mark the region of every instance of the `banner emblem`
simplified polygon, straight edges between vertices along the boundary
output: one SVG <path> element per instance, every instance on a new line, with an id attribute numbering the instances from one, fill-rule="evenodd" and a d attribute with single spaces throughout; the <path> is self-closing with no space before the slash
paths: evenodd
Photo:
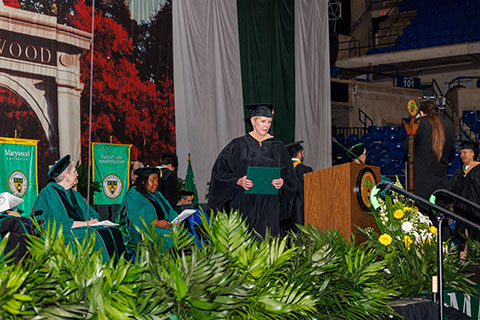
<path id="1" fill-rule="evenodd" d="M 117 175 L 113 174 L 109 174 L 104 178 L 102 183 L 103 187 L 103 191 L 105 195 L 106 196 L 111 199 L 115 199 L 116 198 L 122 193 L 123 185 L 121 180 Z"/>
<path id="2" fill-rule="evenodd" d="M 14 171 L 13 171 L 9 177 L 8 181 L 8 185 L 10 192 L 14 195 L 18 197 L 23 197 L 25 194 L 28 188 L 28 181 L 26 175 L 22 172 L 18 170 Z"/>

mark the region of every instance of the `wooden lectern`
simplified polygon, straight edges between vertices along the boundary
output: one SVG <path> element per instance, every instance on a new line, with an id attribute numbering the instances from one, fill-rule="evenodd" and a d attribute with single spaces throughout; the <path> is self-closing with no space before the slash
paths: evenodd
<path id="1" fill-rule="evenodd" d="M 374 185 L 380 181 L 380 168 L 375 166 L 356 164 L 358 163 L 346 163 L 310 173 L 304 176 L 305 225 L 310 224 L 323 230 L 336 228 L 348 240 L 353 231 L 356 238 L 360 242 L 366 239 L 357 231 L 356 224 L 362 228 L 369 227 L 375 227 L 375 223 L 372 215 L 363 213 L 371 207 L 369 196 Z"/>

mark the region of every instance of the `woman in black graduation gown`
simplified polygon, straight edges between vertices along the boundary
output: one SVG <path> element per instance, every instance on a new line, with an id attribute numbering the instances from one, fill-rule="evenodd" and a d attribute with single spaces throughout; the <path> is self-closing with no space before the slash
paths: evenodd
<path id="1" fill-rule="evenodd" d="M 297 187 L 297 182 L 294 169 L 288 152 L 284 144 L 269 134 L 273 116 L 273 106 L 265 104 L 247 105 L 250 110 L 250 120 L 253 128 L 251 132 L 230 142 L 220 153 L 213 167 L 207 208 L 215 210 L 231 209 L 237 210 L 245 216 L 247 223 L 264 238 L 267 227 L 274 237 L 280 233 L 280 221 L 290 217 L 294 198 Z M 272 185 L 279 190 L 278 195 L 247 194 L 244 192 L 254 185 L 246 176 L 248 166 L 265 167 L 277 167 L 281 168 L 280 178 L 272 180 Z"/>
<path id="2" fill-rule="evenodd" d="M 438 189 L 448 189 L 448 160 L 452 150 L 455 136 L 454 128 L 452 122 L 444 117 L 439 108 L 433 101 L 427 101 L 421 103 L 419 117 L 420 124 L 414 137 L 414 193 L 428 200 L 432 192 Z M 403 141 L 403 149 L 408 152 L 408 138 Z"/>

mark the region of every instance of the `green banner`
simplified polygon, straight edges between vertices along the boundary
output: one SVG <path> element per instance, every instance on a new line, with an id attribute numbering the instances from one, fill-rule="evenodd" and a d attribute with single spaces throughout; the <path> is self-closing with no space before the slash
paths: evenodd
<path id="1" fill-rule="evenodd" d="M 130 151 L 131 145 L 97 143 L 93 143 L 92 145 L 93 180 L 99 183 L 101 191 L 94 193 L 94 204 L 99 205 L 121 204 L 123 196 L 128 190 L 130 159 Z"/>
<path id="2" fill-rule="evenodd" d="M 38 194 L 37 171 L 37 140 L 9 138 L 0 137 L 0 177 L 1 181 L 0 188 L 0 192 L 8 192 L 24 200 L 18 207 L 19 213 L 23 216 L 29 216 Z"/>
<path id="3" fill-rule="evenodd" d="M 444 290 L 444 302 L 448 305 L 462 312 L 468 316 L 474 319 L 480 319 L 479 315 L 480 301 L 479 296 L 472 296 L 464 295 L 463 293 L 449 289 Z M 475 290 L 480 290 L 480 286 L 474 286 Z"/>
<path id="4" fill-rule="evenodd" d="M 195 182 L 195 179 L 192 166 L 190 157 L 189 156 L 188 162 L 187 173 L 185 179 L 185 184 L 184 189 L 187 191 L 193 192 L 194 193 L 193 204 L 197 204 L 199 203 L 198 198 L 198 194 Z"/>

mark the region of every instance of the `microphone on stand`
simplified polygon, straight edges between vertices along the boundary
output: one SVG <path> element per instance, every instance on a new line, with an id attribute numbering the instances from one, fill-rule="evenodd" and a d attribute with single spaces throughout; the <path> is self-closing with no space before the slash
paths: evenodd
<path id="1" fill-rule="evenodd" d="M 351 151 L 344 146 L 334 137 L 332 137 L 332 141 L 338 145 L 348 153 L 354 157 L 352 158 L 358 160 L 361 164 L 365 164 L 359 159 L 360 158 L 356 156 L 358 155 L 356 155 Z"/>

